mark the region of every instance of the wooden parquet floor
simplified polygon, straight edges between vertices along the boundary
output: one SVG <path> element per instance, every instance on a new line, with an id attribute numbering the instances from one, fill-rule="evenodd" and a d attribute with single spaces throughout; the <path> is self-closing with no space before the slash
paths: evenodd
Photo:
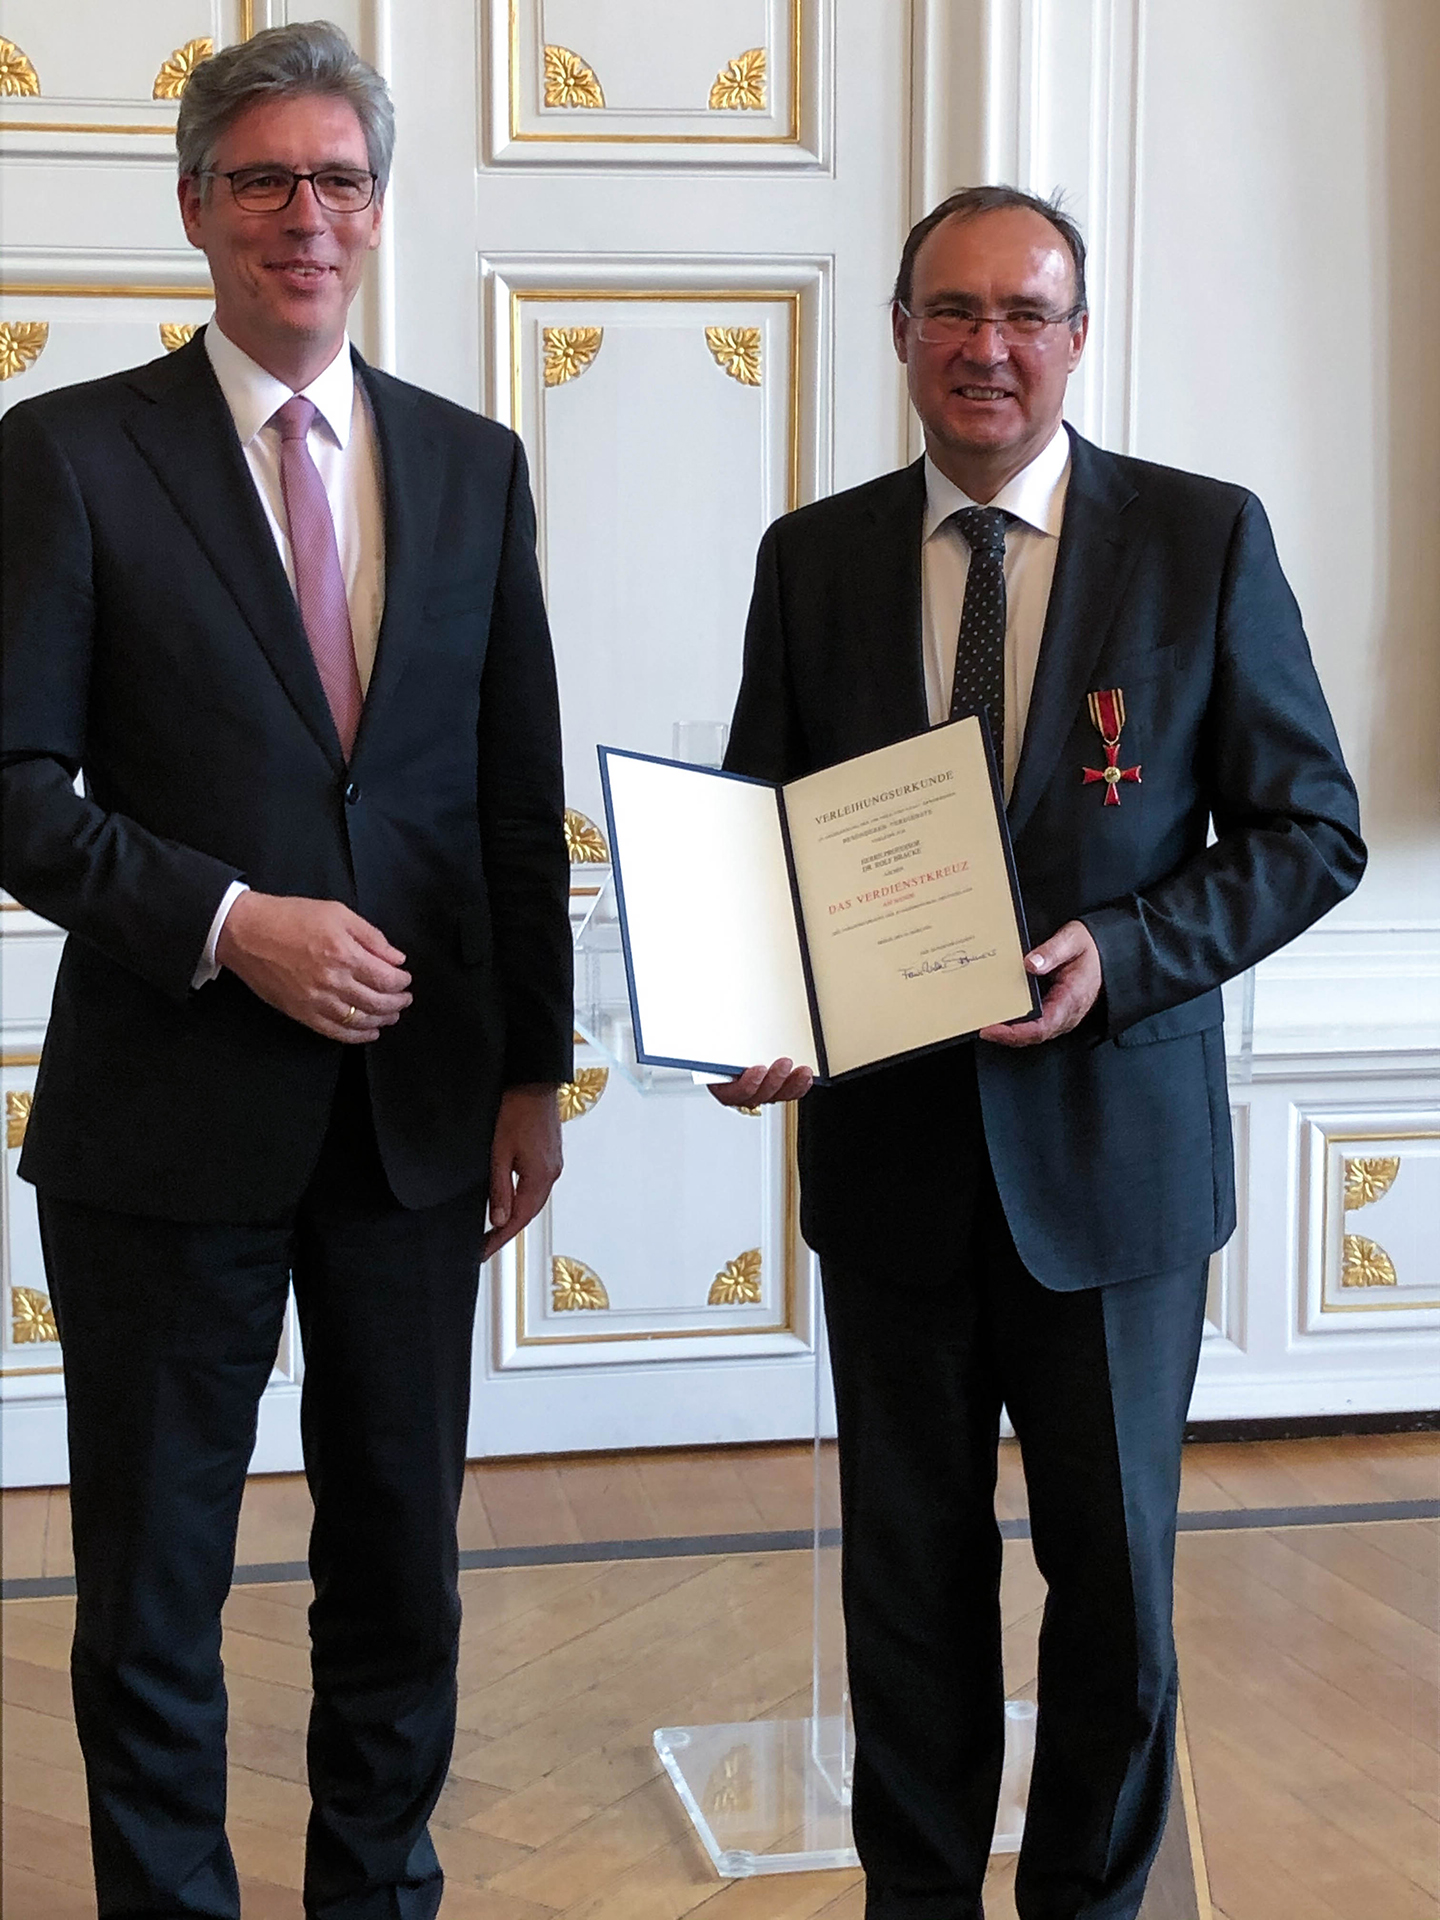
<path id="1" fill-rule="evenodd" d="M 461 1576 L 465 1601 L 459 1740 L 434 1830 L 448 1878 L 443 1920 L 860 1920 L 864 1900 L 853 1872 L 718 1882 L 650 1745 L 655 1726 L 805 1715 L 809 1709 L 812 1557 L 802 1552 L 748 1552 L 472 1569 Z M 1177 1559 L 1177 1616 L 1188 1739 L 1211 1907 L 1181 1875 L 1153 1885 L 1146 1920 L 1430 1920 L 1440 1913 L 1440 1522 L 1403 1520 L 1182 1533 Z M 798 1448 L 477 1469 L 472 1493 L 494 1545 L 738 1532 L 803 1525 L 811 1485 L 809 1458 Z M 304 1582 L 237 1585 L 226 1611 L 225 1653 L 231 1700 L 231 1837 L 244 1882 L 245 1920 L 297 1920 L 306 1804 L 303 1751 L 308 1681 Z M 73 1920 L 92 1915 L 82 1778 L 65 1671 L 74 1602 L 64 1596 L 4 1603 L 5 1920 Z M 1434 1497 L 1440 1490 L 1440 1450 L 1431 1438 L 1191 1450 L 1186 1502 L 1213 1511 Z M 1005 1651 L 1012 1693 L 1031 1693 L 1042 1588 L 1027 1541 L 1011 1540 L 1005 1553 Z M 7 1579 L 62 1563 L 61 1500 L 5 1495 Z M 303 1490 L 287 1480 L 255 1487 L 242 1561 L 285 1562 L 290 1527 L 303 1522 Z M 993 1862 L 986 1902 L 990 1920 L 1013 1920 L 1013 1858 Z"/>

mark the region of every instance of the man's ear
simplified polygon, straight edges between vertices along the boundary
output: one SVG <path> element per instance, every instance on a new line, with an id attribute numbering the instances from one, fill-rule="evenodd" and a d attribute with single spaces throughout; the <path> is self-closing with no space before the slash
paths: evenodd
<path id="1" fill-rule="evenodd" d="M 891 313 L 892 337 L 897 357 L 902 364 L 908 364 L 908 347 L 905 328 L 906 324 L 906 317 L 898 301 L 892 301 Z"/>
<path id="2" fill-rule="evenodd" d="M 203 250 L 200 225 L 201 195 L 201 183 L 195 175 L 182 175 L 177 182 L 177 196 L 182 223 L 188 240 L 193 247 Z"/>

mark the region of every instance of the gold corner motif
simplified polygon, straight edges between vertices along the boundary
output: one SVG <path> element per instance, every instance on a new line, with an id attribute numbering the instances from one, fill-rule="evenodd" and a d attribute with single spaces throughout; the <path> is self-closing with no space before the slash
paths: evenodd
<path id="1" fill-rule="evenodd" d="M 603 329 L 596 326 L 584 327 L 542 327 L 542 338 L 544 361 L 544 384 L 548 388 L 563 384 L 577 377 L 591 365 L 599 352 L 603 339 Z"/>
<path id="2" fill-rule="evenodd" d="M 1341 1288 L 1363 1288 L 1394 1287 L 1398 1285 L 1398 1278 L 1393 1261 L 1386 1251 L 1374 1241 L 1363 1236 L 1346 1234 L 1344 1238 L 1340 1282 Z"/>
<path id="3" fill-rule="evenodd" d="M 214 55 L 214 40 L 207 35 L 193 39 L 173 51 L 158 71 L 154 83 L 152 97 L 157 100 L 178 99 L 196 67 Z"/>
<path id="4" fill-rule="evenodd" d="M 707 326 L 705 330 L 706 343 L 716 363 L 727 375 L 743 385 L 757 387 L 761 386 L 761 332 L 759 327 L 728 327 Z"/>
<path id="5" fill-rule="evenodd" d="M 568 48 L 547 44 L 544 48 L 544 103 L 547 107 L 603 109 L 605 103 L 602 88 L 592 68 L 578 55 Z"/>
<path id="6" fill-rule="evenodd" d="M 570 865 L 608 864 L 610 859 L 608 844 L 596 824 L 577 809 L 567 808 L 564 814 L 564 834 Z"/>
<path id="7" fill-rule="evenodd" d="M 49 323 L 40 321 L 19 321 L 15 322 L 0 322 L 0 382 L 24 373 L 40 357 L 48 341 Z"/>
<path id="8" fill-rule="evenodd" d="M 609 1076 L 609 1069 L 601 1067 L 578 1067 L 572 1081 L 560 1085 L 556 1094 L 561 1122 L 566 1123 L 584 1115 L 596 1106 L 605 1091 Z"/>
<path id="9" fill-rule="evenodd" d="M 727 1263 L 715 1277 L 708 1294 L 707 1304 L 711 1306 L 726 1306 L 758 1303 L 761 1298 L 762 1255 L 760 1249 L 754 1248 L 743 1252 Z"/>
<path id="10" fill-rule="evenodd" d="M 41 90 L 37 73 L 31 61 L 19 46 L 7 38 L 0 37 L 0 96 L 17 97 L 39 97 Z"/>
<path id="11" fill-rule="evenodd" d="M 610 1304 L 607 1291 L 598 1275 L 580 1260 L 556 1255 L 552 1260 L 552 1310 L 556 1312 L 606 1309 Z"/>
<path id="12" fill-rule="evenodd" d="M 766 49 L 759 47 L 745 51 L 720 71 L 711 87 L 708 104 L 711 110 L 763 110 L 766 105 Z"/>
<path id="13" fill-rule="evenodd" d="M 33 1095 L 30 1090 L 18 1091 L 7 1091 L 5 1098 L 6 1143 L 8 1149 L 17 1149 L 23 1144 L 32 1108 Z"/>
<path id="14" fill-rule="evenodd" d="M 172 323 L 159 323 L 159 335 L 163 348 L 168 352 L 175 352 L 187 344 L 194 337 L 199 323 L 193 322 Z"/>
<path id="15" fill-rule="evenodd" d="M 22 1286 L 11 1286 L 12 1343 L 16 1345 L 33 1344 L 58 1344 L 59 1337 L 50 1298 L 42 1291 Z"/>
<path id="16" fill-rule="evenodd" d="M 759 1117 L 762 1109 L 756 1105 L 741 1105 L 733 1110 L 747 1117 Z"/>
<path id="17" fill-rule="evenodd" d="M 1394 1183 L 1400 1167 L 1400 1156 L 1346 1158 L 1344 1162 L 1344 1208 L 1347 1212 L 1357 1210 L 1380 1199 Z"/>

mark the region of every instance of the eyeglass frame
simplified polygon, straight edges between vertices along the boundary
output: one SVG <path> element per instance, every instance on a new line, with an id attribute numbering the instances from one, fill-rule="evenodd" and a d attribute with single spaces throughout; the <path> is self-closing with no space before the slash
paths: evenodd
<path id="1" fill-rule="evenodd" d="M 203 179 L 224 178 L 229 185 L 235 203 L 243 211 L 274 213 L 287 210 L 293 202 L 301 181 L 309 181 L 316 204 L 325 212 L 342 216 L 366 211 L 373 205 L 379 185 L 379 177 L 374 171 L 337 165 L 307 172 L 261 162 L 231 170 L 202 169 L 196 177 Z M 263 208 L 246 208 L 240 198 L 234 183 L 237 177 L 244 174 L 266 172 L 291 176 L 291 186 L 288 196 L 276 206 Z M 320 196 L 316 183 L 319 178 L 335 172 L 347 172 L 370 181 L 370 195 L 360 206 L 345 208 L 330 207 Z"/>
<path id="2" fill-rule="evenodd" d="M 928 322 L 937 318 L 936 314 L 917 313 L 898 299 L 893 304 L 908 319 L 917 323 L 916 337 L 922 344 L 933 345 L 959 342 L 968 338 L 973 339 L 984 325 L 994 325 L 1007 346 L 1023 346 L 1038 340 L 1041 334 L 1053 326 L 1068 326 L 1073 333 L 1075 322 L 1087 312 L 1086 304 L 1078 303 L 1064 313 L 1047 317 L 1032 332 L 1010 335 L 1004 330 L 1012 323 L 1013 315 L 968 314 L 952 308 L 942 310 L 964 326 L 946 330 L 938 337 L 927 338 L 920 329 Z"/>

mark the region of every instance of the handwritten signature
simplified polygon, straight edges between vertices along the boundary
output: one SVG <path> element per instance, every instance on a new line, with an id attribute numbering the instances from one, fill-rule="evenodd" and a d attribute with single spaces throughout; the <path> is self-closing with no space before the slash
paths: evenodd
<path id="1" fill-rule="evenodd" d="M 984 952 L 971 954 L 957 953 L 942 959 L 924 961 L 917 967 L 903 967 L 899 970 L 904 978 L 915 979 L 926 975 L 964 968 L 977 962 L 995 957 L 996 949 L 992 948 Z"/>

